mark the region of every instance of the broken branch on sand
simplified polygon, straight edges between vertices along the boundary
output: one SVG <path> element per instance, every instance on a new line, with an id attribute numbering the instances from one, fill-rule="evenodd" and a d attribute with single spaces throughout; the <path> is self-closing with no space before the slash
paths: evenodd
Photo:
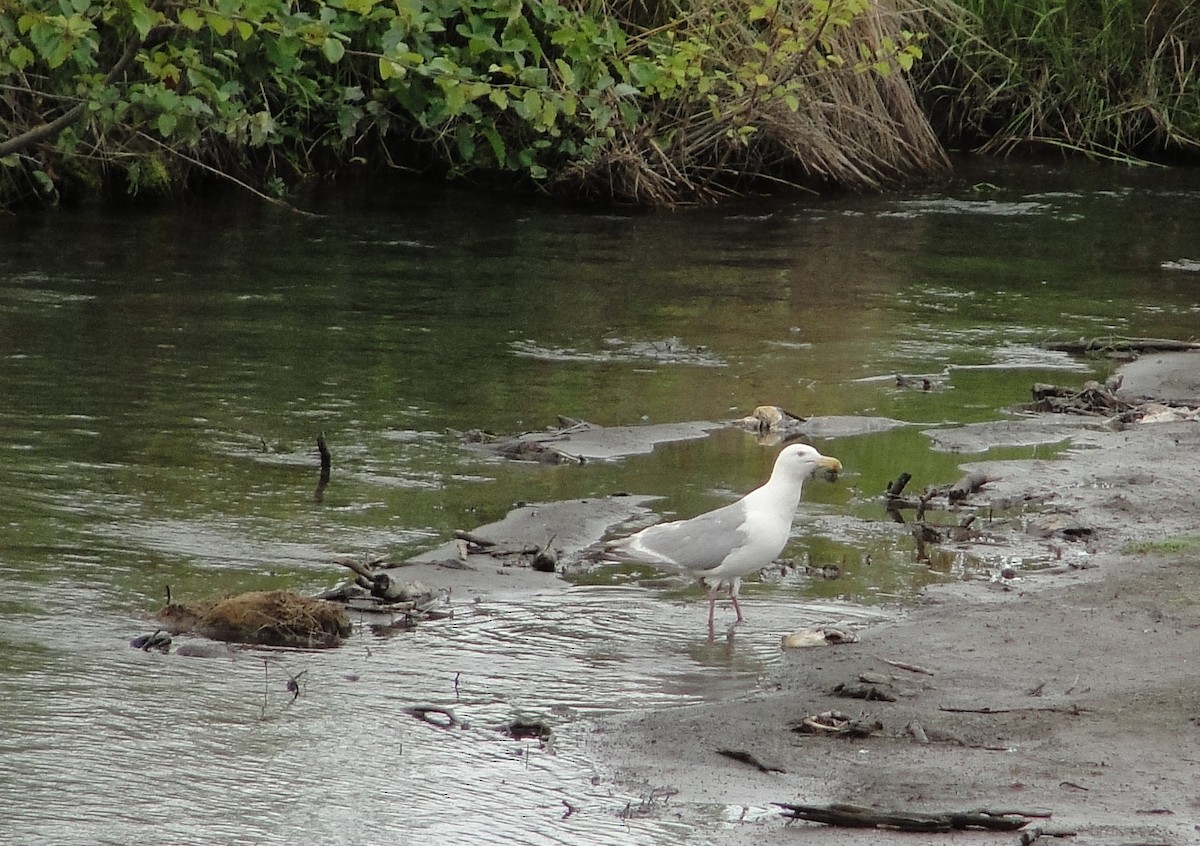
<path id="1" fill-rule="evenodd" d="M 1067 707 L 1049 706 L 1031 706 L 1007 708 L 978 707 L 974 708 L 941 706 L 937 709 L 944 712 L 953 713 L 999 714 L 1025 712 L 1046 712 L 1063 713 L 1071 715 L 1081 715 L 1089 710 L 1077 705 L 1072 705 Z"/>
<path id="2" fill-rule="evenodd" d="M 1092 338 L 1080 338 L 1074 341 L 1048 341 L 1041 344 L 1044 349 L 1075 354 L 1082 354 L 1100 352 L 1127 352 L 1131 353 L 1181 351 L 1200 349 L 1200 343 L 1170 339 L 1125 337 L 1121 336 L 1101 336 Z"/>
<path id="3" fill-rule="evenodd" d="M 902 661 L 883 658 L 878 659 L 891 666 L 914 673 L 929 675 L 936 675 L 933 671 L 921 666 Z"/>
<path id="4" fill-rule="evenodd" d="M 772 772 L 785 773 L 786 771 L 781 767 L 764 763 L 752 753 L 744 750 L 726 749 L 717 749 L 717 753 L 723 756 L 739 762 L 744 763 L 756 768 L 763 773 Z"/>
<path id="5" fill-rule="evenodd" d="M 1044 812 L 994 811 L 984 809 L 956 812 L 929 813 L 912 811 L 888 812 L 846 803 L 835 803 L 823 806 L 785 803 L 772 803 L 784 809 L 783 813 L 792 819 L 816 822 L 834 826 L 860 828 L 882 828 L 902 831 L 935 833 L 969 829 L 982 829 L 1000 831 L 1014 831 L 1026 826 L 1032 817 L 1047 816 Z"/>

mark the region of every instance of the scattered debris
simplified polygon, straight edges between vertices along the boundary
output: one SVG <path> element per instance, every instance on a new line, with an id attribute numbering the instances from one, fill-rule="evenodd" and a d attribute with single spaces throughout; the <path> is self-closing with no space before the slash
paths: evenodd
<path id="1" fill-rule="evenodd" d="M 172 639 L 170 635 L 160 629 L 149 635 L 144 635 L 134 638 L 130 642 L 130 647 L 144 651 L 156 650 L 165 653 L 169 652 L 172 643 Z"/>
<path id="2" fill-rule="evenodd" d="M 1129 399 L 1116 395 L 1120 382 L 1104 385 L 1090 380 L 1079 390 L 1041 383 L 1035 384 L 1032 389 L 1033 402 L 1025 408 L 1030 411 L 1069 414 L 1105 418 L 1106 425 L 1119 429 L 1136 423 L 1148 424 L 1185 421 L 1200 422 L 1200 409 L 1194 401 L 1156 401 Z"/>
<path id="3" fill-rule="evenodd" d="M 916 510 L 916 520 L 922 521 L 926 512 L 937 497 L 945 495 L 948 509 L 963 505 L 969 496 L 973 495 L 989 483 L 999 481 L 1001 477 L 975 472 L 970 473 L 951 485 L 937 486 L 930 486 L 916 500 L 904 496 L 903 492 L 912 478 L 910 473 L 904 472 L 888 484 L 884 491 L 885 501 L 885 509 L 895 522 L 905 522 L 900 512 L 904 510 Z"/>
<path id="4" fill-rule="evenodd" d="M 491 452 L 511 460 L 552 464 L 583 464 L 585 459 L 566 451 L 557 445 L 567 441 L 572 434 L 590 430 L 594 427 L 588 422 L 559 415 L 557 419 L 558 425 L 542 431 L 528 432 L 513 436 L 500 436 L 481 429 L 470 430 L 461 436 L 466 443 L 481 445 Z"/>
<path id="5" fill-rule="evenodd" d="M 840 736 L 854 738 L 863 738 L 882 730 L 883 726 L 882 722 L 862 716 L 858 718 L 853 718 L 837 710 L 831 710 L 809 716 L 791 724 L 792 732 Z"/>
<path id="6" fill-rule="evenodd" d="M 851 682 L 847 683 L 843 682 L 836 685 L 831 691 L 831 695 L 841 697 L 863 699 L 869 701 L 882 701 L 893 702 L 897 699 L 896 695 L 889 690 L 890 684 Z"/>
<path id="7" fill-rule="evenodd" d="M 335 646 L 351 634 L 351 624 L 344 610 L 336 604 L 299 595 L 289 590 L 247 592 L 215 601 L 184 605 L 169 602 L 156 616 L 170 633 L 193 632 L 215 640 L 263 645 L 309 648 Z"/>
<path id="8" fill-rule="evenodd" d="M 855 633 L 831 627 L 816 627 L 813 628 L 783 635 L 781 639 L 782 648 L 786 649 L 805 648 L 820 646 L 845 644 L 858 642 L 859 638 Z"/>
<path id="9" fill-rule="evenodd" d="M 534 719 L 516 718 L 501 729 L 503 733 L 514 739 L 536 739 L 540 741 L 547 741 L 552 735 L 552 729 L 546 722 Z"/>
<path id="10" fill-rule="evenodd" d="M 927 392 L 946 388 L 944 374 L 906 375 L 896 373 L 895 378 L 896 387 L 914 389 Z"/>
<path id="11" fill-rule="evenodd" d="M 1033 401 L 1026 409 L 1030 411 L 1039 412 L 1077 414 L 1091 416 L 1108 417 L 1130 411 L 1137 407 L 1136 403 L 1118 397 L 1113 391 L 1097 382 L 1088 380 L 1081 389 L 1073 389 L 1042 383 L 1035 383 L 1031 389 Z"/>

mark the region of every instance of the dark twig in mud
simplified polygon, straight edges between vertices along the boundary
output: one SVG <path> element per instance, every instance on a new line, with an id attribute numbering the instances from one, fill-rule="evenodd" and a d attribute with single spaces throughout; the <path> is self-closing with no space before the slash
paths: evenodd
<path id="1" fill-rule="evenodd" d="M 293 676 L 289 672 L 289 679 L 286 685 L 286 689 L 293 694 L 291 702 L 293 702 L 300 696 L 300 689 L 299 680 L 308 670 L 303 670 Z"/>
<path id="2" fill-rule="evenodd" d="M 324 492 L 329 482 L 331 473 L 331 454 L 327 447 L 324 434 L 323 432 L 317 436 L 316 443 L 320 458 L 320 471 L 319 480 L 314 493 L 314 498 L 317 503 L 321 503 L 323 500 Z"/>
<path id="3" fill-rule="evenodd" d="M 422 721 L 439 728 L 448 729 L 457 727 L 466 728 L 466 724 L 459 720 L 451 709 L 434 706 L 411 706 L 402 710 Z M 431 715 L 440 715 L 445 721 L 436 719 Z"/>
<path id="4" fill-rule="evenodd" d="M 1028 824 L 1030 815 L 1012 811 L 995 812 L 984 809 L 958 812 L 929 813 L 912 811 L 883 812 L 862 806 L 843 803 L 836 803 L 824 806 L 772 803 L 784 809 L 783 813 L 793 820 L 802 820 L 843 827 L 864 828 L 878 828 L 903 831 L 937 833 L 968 829 L 980 829 L 1000 831 L 1015 831 Z"/>
<path id="5" fill-rule="evenodd" d="M 915 673 L 933 676 L 935 672 L 921 666 L 901 661 L 882 658 L 878 658 L 883 662 L 893 667 Z"/>
<path id="6" fill-rule="evenodd" d="M 784 773 L 787 771 L 781 767 L 764 763 L 756 756 L 752 753 L 744 750 L 726 749 L 717 749 L 716 753 L 733 760 L 749 765 L 756 768 L 762 772 L 773 772 Z"/>
<path id="7" fill-rule="evenodd" d="M 937 709 L 944 712 L 953 713 L 999 714 L 1029 712 L 1047 712 L 1062 713 L 1077 716 L 1085 713 L 1089 710 L 1078 705 L 1072 705 L 1067 707 L 1047 706 L 1033 706 L 1006 708 L 978 707 L 974 708 L 941 706 Z"/>

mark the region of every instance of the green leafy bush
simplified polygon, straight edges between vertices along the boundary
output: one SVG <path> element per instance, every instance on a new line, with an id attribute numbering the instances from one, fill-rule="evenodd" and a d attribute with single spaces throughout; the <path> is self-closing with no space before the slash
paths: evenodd
<path id="1" fill-rule="evenodd" d="M 908 84 L 907 73 L 921 54 L 918 13 L 866 0 L 765 0 L 620 7 L 582 0 L 211 0 L 185 4 L 156 0 L 27 0 L 0 19 L 0 97 L 0 201 L 12 203 L 120 185 L 128 193 L 170 190 L 204 174 L 234 179 L 258 191 L 277 190 L 298 178 L 356 168 L 413 167 L 662 205 L 713 199 L 761 172 L 852 186 L 870 186 L 945 163 Z"/>

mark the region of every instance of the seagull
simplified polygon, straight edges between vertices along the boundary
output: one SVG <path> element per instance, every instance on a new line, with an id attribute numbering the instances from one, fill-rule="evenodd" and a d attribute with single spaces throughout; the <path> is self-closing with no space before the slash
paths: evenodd
<path id="1" fill-rule="evenodd" d="M 778 454 L 769 480 L 736 502 L 689 519 L 652 525 L 630 536 L 606 543 L 599 556 L 621 562 L 640 562 L 699 576 L 709 589 L 708 625 L 712 629 L 717 592 L 726 587 L 737 616 L 737 624 L 745 621 L 737 598 L 742 577 L 760 570 L 769 564 L 781 553 L 789 538 L 793 519 L 800 500 L 804 482 L 823 470 L 835 476 L 843 467 L 838 459 L 823 455 L 810 445 L 792 444 Z"/>

